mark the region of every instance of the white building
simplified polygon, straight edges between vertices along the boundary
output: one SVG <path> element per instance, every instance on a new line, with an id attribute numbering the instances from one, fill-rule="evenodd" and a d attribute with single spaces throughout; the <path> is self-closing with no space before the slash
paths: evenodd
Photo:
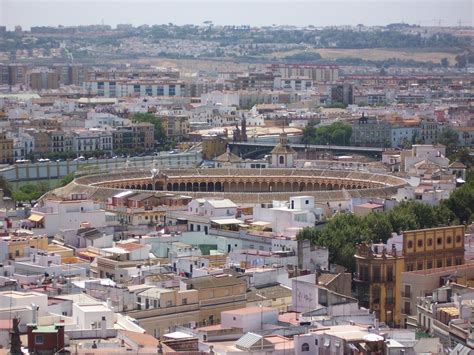
<path id="1" fill-rule="evenodd" d="M 123 97 L 134 97 L 157 96 L 184 96 L 185 90 L 185 86 L 183 82 L 171 79 L 167 80 L 138 80 L 134 81 L 130 80 L 119 80 L 105 79 L 103 80 L 96 80 L 84 81 L 84 89 L 89 93 L 93 95 L 104 97 L 118 98 Z"/>
<path id="2" fill-rule="evenodd" d="M 420 127 L 399 126 L 395 126 L 390 129 L 391 138 L 390 136 L 391 143 L 391 147 L 401 147 L 404 142 L 412 143 L 414 137 L 420 137 Z"/>
<path id="3" fill-rule="evenodd" d="M 61 200 L 47 199 L 43 200 L 41 206 L 33 208 L 31 216 L 23 223 L 28 226 L 33 228 L 32 231 L 36 234 L 46 234 L 49 236 L 53 236 L 61 230 L 74 229 L 79 229 L 83 223 L 87 223 L 91 227 L 104 227 L 107 225 L 106 218 L 106 212 L 99 207 L 94 201 L 86 199 L 86 195 L 77 194 L 73 194 L 69 200 Z"/>
<path id="4" fill-rule="evenodd" d="M 263 329 L 263 325 L 268 324 L 277 324 L 278 320 L 278 308 L 263 307 L 250 307 L 231 310 L 221 312 L 221 320 L 222 328 L 242 328 L 243 333 Z"/>
<path id="5" fill-rule="evenodd" d="M 78 303 L 73 303 L 72 317 L 78 329 L 83 330 L 98 329 L 96 330 L 108 329 L 112 329 L 114 326 L 114 312 L 105 304 L 97 302 L 98 303 L 88 303 L 84 304 Z"/>
<path id="6" fill-rule="evenodd" d="M 107 127 L 126 126 L 130 124 L 131 120 L 114 115 L 109 113 L 99 112 L 90 112 L 87 114 L 87 118 L 85 122 L 85 129 L 96 128 L 103 128 Z"/>
<path id="7" fill-rule="evenodd" d="M 321 208 L 315 208 L 314 201 L 314 197 L 310 196 L 294 196 L 296 197 L 291 197 L 289 202 L 285 201 L 274 201 L 270 204 L 259 204 L 254 207 L 254 220 L 257 221 L 267 222 L 271 227 L 273 232 L 280 234 L 291 235 L 296 235 L 298 230 L 307 227 L 313 227 L 318 218 L 322 218 L 323 212 Z"/>

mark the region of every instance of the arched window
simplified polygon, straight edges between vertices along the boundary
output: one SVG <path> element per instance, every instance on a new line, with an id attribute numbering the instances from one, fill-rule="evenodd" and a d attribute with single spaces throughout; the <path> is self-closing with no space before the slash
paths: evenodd
<path id="1" fill-rule="evenodd" d="M 284 164 L 284 156 L 280 156 L 279 159 L 279 164 Z"/>
<path id="2" fill-rule="evenodd" d="M 309 350 L 309 344 L 307 343 L 303 343 L 301 347 L 301 351 L 304 352 L 308 352 Z"/>

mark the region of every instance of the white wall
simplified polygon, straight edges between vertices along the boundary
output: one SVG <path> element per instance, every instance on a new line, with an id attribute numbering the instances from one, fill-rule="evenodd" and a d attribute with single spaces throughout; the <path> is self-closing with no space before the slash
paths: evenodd
<path id="1" fill-rule="evenodd" d="M 299 281 L 298 278 L 292 278 L 292 309 L 297 312 L 308 312 L 313 310 L 317 308 L 318 304 L 319 294 L 319 290 L 317 286 L 313 283 L 303 281 Z"/>
<path id="2" fill-rule="evenodd" d="M 221 314 L 221 323 L 223 327 L 242 328 L 244 333 L 255 330 L 262 329 L 261 324 L 276 324 L 278 319 L 278 309 L 270 309 L 262 308 L 261 312 L 253 312 L 249 314 L 240 314 L 239 310 L 223 312 Z"/>

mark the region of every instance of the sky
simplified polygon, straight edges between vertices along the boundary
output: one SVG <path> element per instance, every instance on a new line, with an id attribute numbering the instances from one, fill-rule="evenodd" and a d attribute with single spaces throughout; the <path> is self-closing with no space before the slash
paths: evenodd
<path id="1" fill-rule="evenodd" d="M 360 23 L 367 25 L 385 25 L 389 23 L 400 22 L 425 26 L 439 25 L 454 26 L 461 24 L 465 26 L 474 26 L 473 0 L 298 0 L 260 0 L 256 1 L 246 0 L 172 0 L 0 0 L 0 24 L 12 30 L 16 24 L 27 30 L 32 26 L 53 26 L 62 25 L 66 26 L 98 24 L 102 23 L 114 26 L 121 23 L 129 23 L 134 25 L 171 23 L 178 24 L 201 24 L 205 21 L 211 21 L 217 25 L 246 25 L 261 26 L 274 24 L 304 26 L 356 25 Z"/>

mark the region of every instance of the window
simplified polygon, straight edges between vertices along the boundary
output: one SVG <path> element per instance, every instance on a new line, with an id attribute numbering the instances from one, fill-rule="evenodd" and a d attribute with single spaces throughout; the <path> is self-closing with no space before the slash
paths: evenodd
<path id="1" fill-rule="evenodd" d="M 437 268 L 441 268 L 443 265 L 443 264 L 442 260 L 437 260 Z"/>
<path id="2" fill-rule="evenodd" d="M 433 242 L 433 241 L 430 237 L 427 241 L 428 246 L 432 246 Z"/>
<path id="3" fill-rule="evenodd" d="M 432 261 L 428 261 L 427 264 L 427 269 L 432 269 L 433 265 L 433 262 Z"/>
<path id="4" fill-rule="evenodd" d="M 417 265 L 417 270 L 423 270 L 423 262 L 418 262 Z"/>
<path id="5" fill-rule="evenodd" d="M 44 344 L 44 340 L 43 335 L 36 335 L 35 338 L 35 343 L 36 345 L 40 345 Z"/>
<path id="6" fill-rule="evenodd" d="M 422 241 L 421 239 L 417 241 L 417 244 L 420 249 L 423 245 L 423 239 Z"/>
<path id="7" fill-rule="evenodd" d="M 408 245 L 406 246 L 410 249 L 413 248 L 413 242 L 412 241 L 408 241 Z"/>
<path id="8" fill-rule="evenodd" d="M 373 266 L 372 270 L 373 276 L 373 282 L 379 282 L 381 281 L 381 277 L 380 266 Z"/>
<path id="9" fill-rule="evenodd" d="M 318 339 L 315 339 L 315 346 L 318 346 Z"/>
<path id="10" fill-rule="evenodd" d="M 441 245 L 442 243 L 442 238 L 437 238 L 437 245 Z"/>
<path id="11" fill-rule="evenodd" d="M 308 352 L 309 350 L 309 344 L 307 343 L 303 343 L 301 347 L 301 351 L 304 352 Z"/>
<path id="12" fill-rule="evenodd" d="M 284 156 L 280 156 L 279 159 L 279 164 L 284 164 Z"/>
<path id="13" fill-rule="evenodd" d="M 187 305 L 187 298 L 183 298 L 182 300 L 182 304 L 185 305 Z"/>
<path id="14" fill-rule="evenodd" d="M 387 276 L 386 278 L 387 282 L 392 282 L 393 280 L 393 267 L 391 266 L 387 266 Z"/>
<path id="15" fill-rule="evenodd" d="M 456 243 L 460 243 L 461 241 L 461 237 L 462 236 L 458 235 L 456 237 Z"/>
<path id="16" fill-rule="evenodd" d="M 452 238 L 453 237 L 449 236 L 447 238 L 447 243 L 450 244 L 452 243 Z"/>
<path id="17" fill-rule="evenodd" d="M 452 262 L 451 258 L 447 258 L 446 262 L 446 266 L 452 266 Z"/>
<path id="18" fill-rule="evenodd" d="M 20 254 L 19 250 L 16 250 L 15 252 L 15 256 L 18 257 Z"/>

